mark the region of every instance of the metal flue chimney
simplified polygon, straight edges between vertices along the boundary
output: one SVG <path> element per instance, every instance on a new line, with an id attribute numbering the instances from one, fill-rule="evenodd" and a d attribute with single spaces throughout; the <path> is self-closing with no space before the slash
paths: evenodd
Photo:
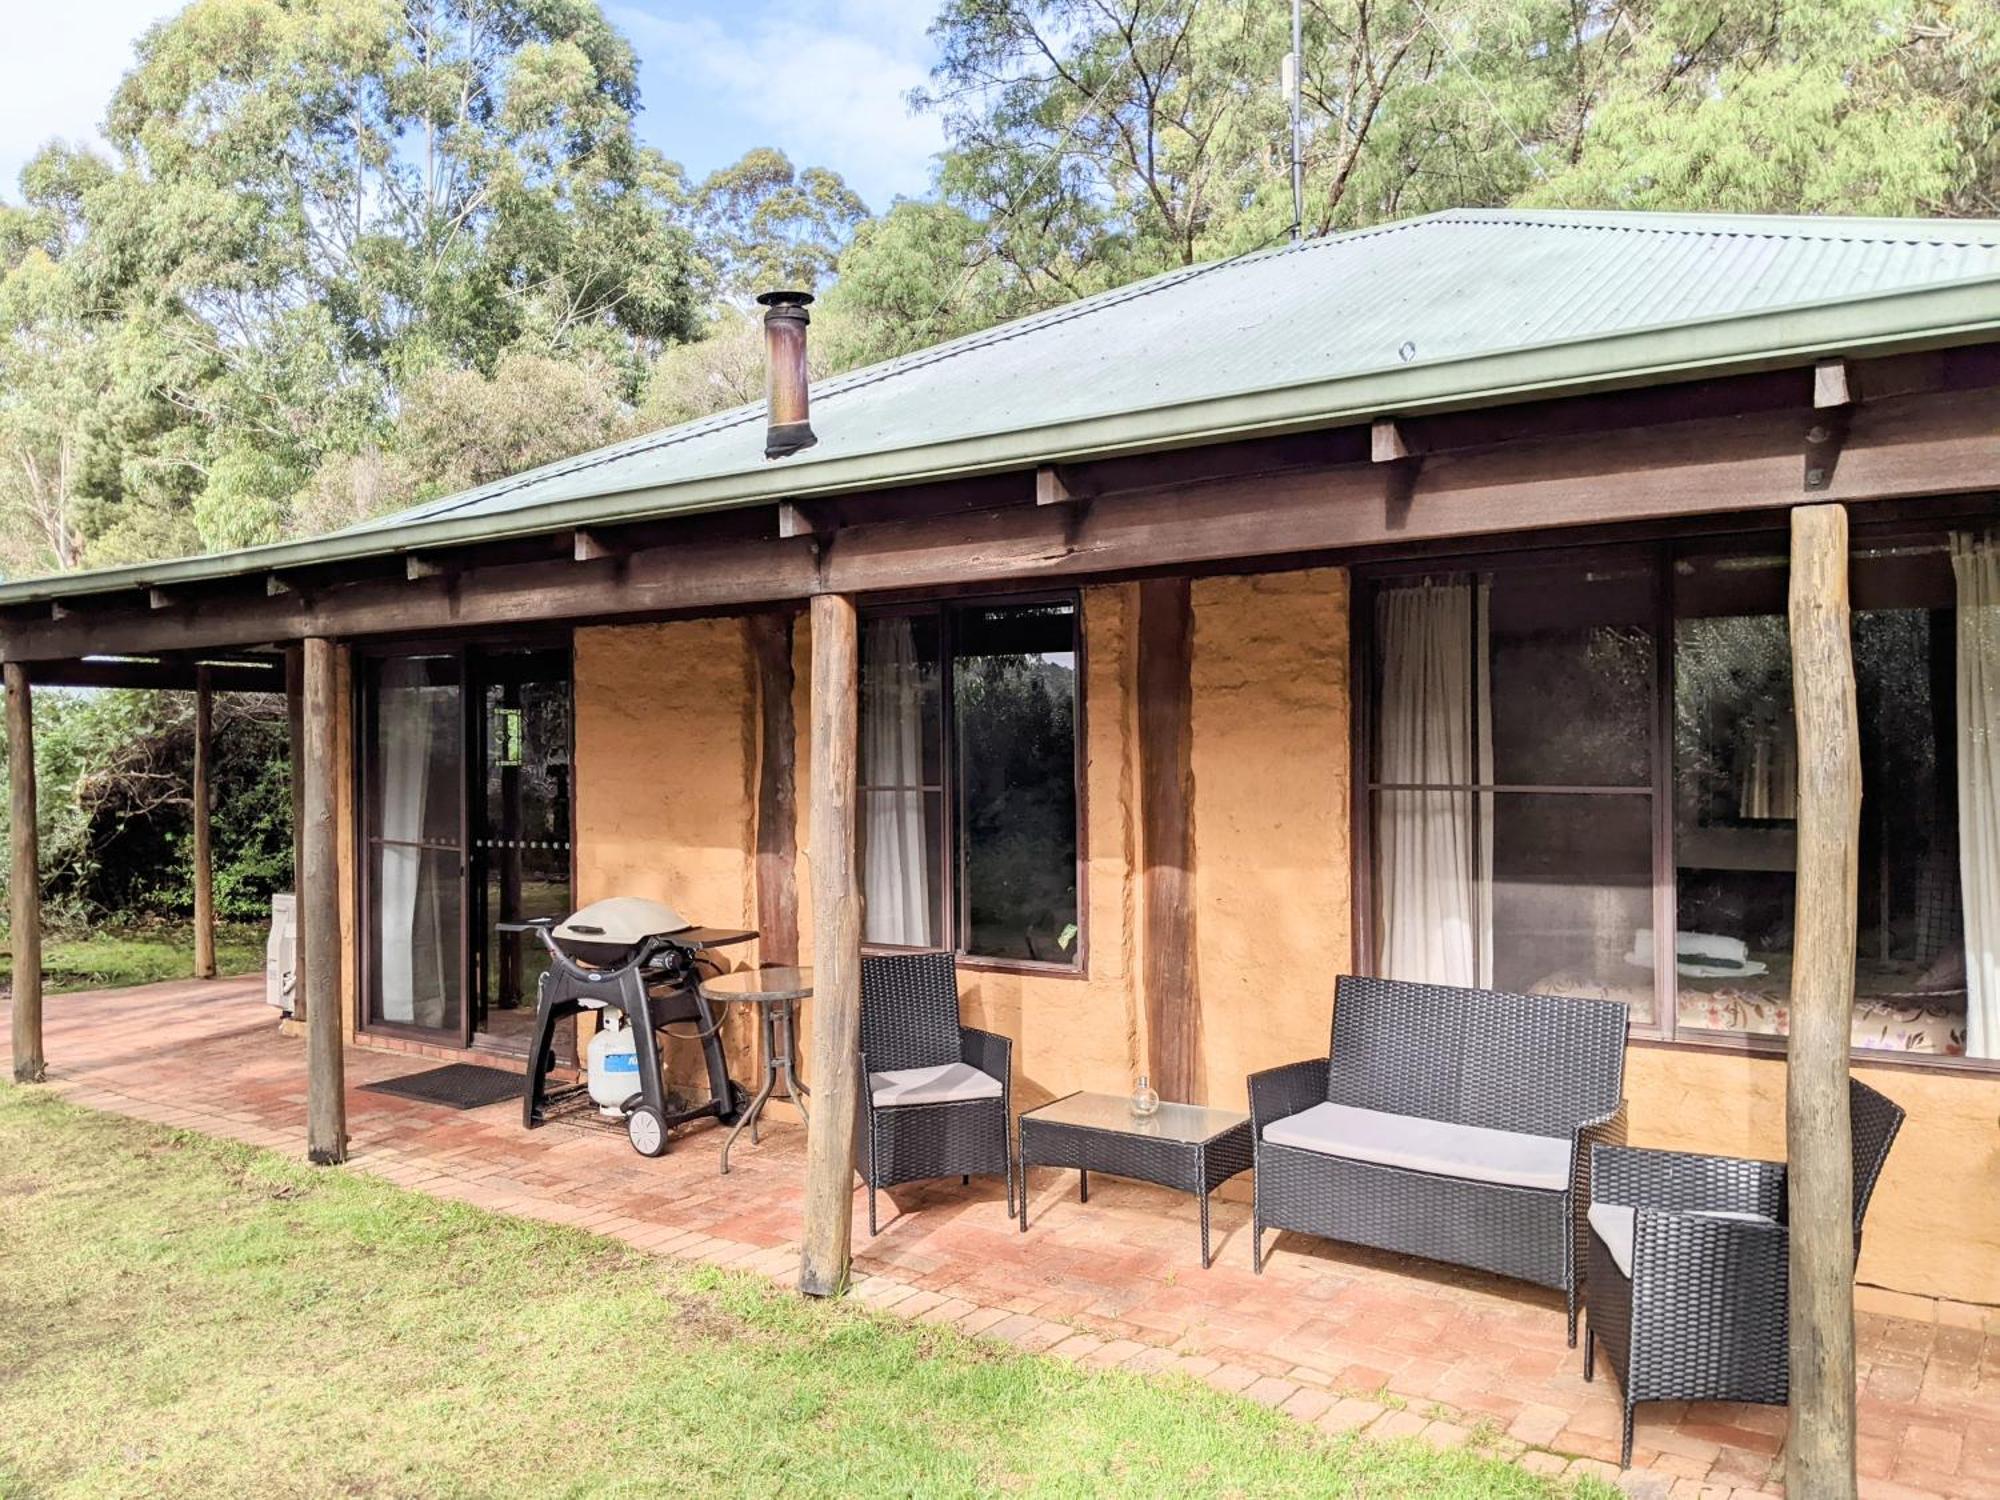
<path id="1" fill-rule="evenodd" d="M 766 458 L 778 459 L 809 447 L 818 441 L 809 423 L 809 386 L 807 366 L 807 330 L 811 320 L 807 308 L 815 298 L 802 290 L 774 290 L 760 294 L 755 300 L 765 308 L 764 319 L 767 371 L 767 419 Z"/>

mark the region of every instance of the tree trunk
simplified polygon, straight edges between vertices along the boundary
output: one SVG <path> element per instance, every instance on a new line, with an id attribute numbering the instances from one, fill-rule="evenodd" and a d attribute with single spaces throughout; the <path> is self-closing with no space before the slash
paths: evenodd
<path id="1" fill-rule="evenodd" d="M 1849 1068 L 1857 927 L 1858 838 L 1861 791 L 1858 717 L 1849 625 L 1847 520 L 1840 505 L 1801 507 L 1792 512 L 1790 620 L 1799 770 L 1794 956 L 1787 1079 L 1787 1136 L 1789 1163 L 1791 1431 L 1787 1450 L 1787 1492 L 1820 1500 L 1849 1500 L 1856 1494 L 1856 1416 L 1853 1284 L 1855 1254 Z"/>
<path id="2" fill-rule="evenodd" d="M 11 1041 L 14 1079 L 20 1083 L 41 1083 L 46 1077 L 42 1016 L 42 943 L 36 790 L 31 695 L 25 667 L 12 661 L 4 666 L 10 775 L 12 838 L 11 908 L 12 979 Z"/>
<path id="3" fill-rule="evenodd" d="M 814 984 L 812 1036 L 814 1108 L 809 1130 L 803 1242 L 798 1287 L 805 1294 L 828 1297 L 844 1290 L 849 1272 L 856 1122 L 860 1088 L 859 1047 L 861 902 L 856 866 L 858 679 L 857 618 L 852 599 L 837 595 L 817 595 L 811 600 L 812 701 L 810 850 L 814 931 Z"/>

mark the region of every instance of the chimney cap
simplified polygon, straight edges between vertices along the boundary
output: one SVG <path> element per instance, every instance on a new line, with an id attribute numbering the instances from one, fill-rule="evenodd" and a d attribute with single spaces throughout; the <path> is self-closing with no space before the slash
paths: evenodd
<path id="1" fill-rule="evenodd" d="M 800 289 L 774 289 L 757 294 L 755 300 L 759 305 L 775 310 L 781 308 L 805 308 L 816 300 L 811 292 Z"/>

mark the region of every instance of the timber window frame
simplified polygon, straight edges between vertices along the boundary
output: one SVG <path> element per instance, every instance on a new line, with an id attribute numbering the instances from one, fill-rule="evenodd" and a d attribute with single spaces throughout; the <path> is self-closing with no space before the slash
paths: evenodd
<path id="1" fill-rule="evenodd" d="M 1440 548 L 1417 557 L 1371 559 L 1352 566 L 1350 680 L 1354 685 L 1350 756 L 1354 906 L 1353 960 L 1356 971 L 1372 975 L 1379 973 L 1380 874 L 1375 809 L 1377 795 L 1404 789 L 1374 776 L 1378 736 L 1376 600 L 1383 589 L 1415 578 L 1490 573 L 1568 559 L 1579 569 L 1608 556 L 1651 556 L 1654 651 L 1650 787 L 1575 786 L 1559 789 L 1577 796 L 1650 795 L 1653 820 L 1651 872 L 1655 962 L 1654 1015 L 1650 1021 L 1633 1020 L 1632 1039 L 1637 1044 L 1773 1057 L 1786 1055 L 1786 1036 L 1682 1023 L 1678 986 L 1672 981 L 1682 879 L 1676 822 L 1676 746 L 1677 584 L 1691 564 L 1721 558 L 1774 559 L 1788 554 L 1782 513 L 1763 524 L 1737 523 L 1636 535 L 1628 543 L 1612 531 L 1566 545 L 1557 533 L 1484 552 Z M 1849 558 L 1943 551 L 1947 533 L 1977 516 L 1949 501 L 1853 511 Z M 2000 1059 L 1854 1045 L 1852 1063 L 1958 1073 L 2000 1074 Z M 1440 790 L 1497 793 L 1550 790 L 1514 784 L 1438 786 Z M 1857 583 L 1854 614 L 1891 606 L 1870 602 L 1868 588 Z M 1871 929 L 1864 925 L 1859 941 L 1869 944 Z"/>
<path id="2" fill-rule="evenodd" d="M 941 948 L 952 952 L 960 968 L 1080 979 L 1089 976 L 1087 863 L 1087 765 L 1088 669 L 1083 591 L 1079 590 L 955 594 L 863 608 L 860 612 L 862 696 L 860 735 L 867 735 L 867 628 L 871 623 L 900 618 L 931 621 L 936 634 L 938 683 L 937 778 L 893 787 L 871 783 L 866 777 L 865 753 L 858 758 L 857 797 L 862 880 L 867 879 L 865 826 L 870 795 L 893 790 L 937 797 L 939 810 L 931 853 L 940 889 L 934 895 Z M 1068 614 L 1073 675 L 1071 780 L 1074 814 L 1074 945 L 1067 960 L 981 954 L 968 948 L 971 924 L 961 842 L 962 759 L 953 667 L 960 654 L 960 619 L 974 612 L 1056 605 Z M 867 940 L 863 951 L 876 954 L 914 951 L 903 945 Z"/>

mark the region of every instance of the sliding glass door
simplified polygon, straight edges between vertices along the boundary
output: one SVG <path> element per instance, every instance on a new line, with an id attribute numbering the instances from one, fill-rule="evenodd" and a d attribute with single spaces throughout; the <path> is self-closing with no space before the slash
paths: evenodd
<path id="1" fill-rule="evenodd" d="M 458 652 L 373 658 L 364 663 L 362 752 L 365 778 L 364 818 L 367 904 L 366 1018 L 370 1026 L 457 1038 L 464 1027 L 465 799 L 462 657 Z"/>
<path id="2" fill-rule="evenodd" d="M 479 755 L 472 800 L 471 883 L 474 974 L 472 1029 L 474 1040 L 506 1050 L 527 1052 L 540 975 L 547 967 L 545 949 L 526 934 L 499 932 L 496 924 L 543 916 L 563 917 L 571 910 L 571 705 L 569 652 L 561 648 L 480 652 L 471 659 L 480 719 L 474 731 Z"/>
<path id="3" fill-rule="evenodd" d="M 540 947 L 496 930 L 498 922 L 568 912 L 571 895 L 571 672 L 568 646 L 507 648 L 482 646 L 374 655 L 360 661 L 360 730 L 364 1026 L 443 1044 L 526 1051 L 542 960 Z"/>

